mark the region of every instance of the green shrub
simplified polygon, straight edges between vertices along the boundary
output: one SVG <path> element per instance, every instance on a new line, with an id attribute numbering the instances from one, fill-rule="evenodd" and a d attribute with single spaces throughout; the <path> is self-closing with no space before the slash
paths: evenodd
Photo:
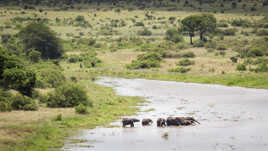
<path id="1" fill-rule="evenodd" d="M 235 36 L 237 31 L 238 30 L 234 28 L 231 28 L 223 30 L 223 34 L 226 36 Z"/>
<path id="2" fill-rule="evenodd" d="M 237 63 L 238 59 L 238 58 L 233 56 L 229 59 L 234 63 Z"/>
<path id="3" fill-rule="evenodd" d="M 33 71 L 29 71 L 25 69 L 11 68 L 12 69 L 8 69 L 4 70 L 3 75 L 2 73 L 3 78 L 3 82 L 5 87 L 8 88 L 17 90 L 21 92 L 22 94 L 30 96 L 32 95 L 32 91 L 35 85 L 36 79 L 36 75 Z"/>
<path id="4" fill-rule="evenodd" d="M 246 71 L 247 69 L 245 64 L 238 64 L 236 68 L 238 71 Z"/>
<path id="5" fill-rule="evenodd" d="M 138 35 L 145 36 L 151 36 L 152 34 L 152 32 L 147 28 L 142 29 L 144 30 L 139 30 L 138 33 Z"/>
<path id="6" fill-rule="evenodd" d="M 168 70 L 168 72 L 172 72 L 185 73 L 191 70 L 191 68 L 177 67 L 178 68 L 173 68 Z"/>
<path id="7" fill-rule="evenodd" d="M 38 106 L 36 102 L 29 97 L 21 94 L 19 93 L 17 94 L 11 98 L 12 102 L 11 105 L 12 109 L 17 110 L 29 110 L 33 111 L 38 110 Z"/>
<path id="8" fill-rule="evenodd" d="M 73 55 L 69 57 L 68 61 L 71 63 L 73 63 L 82 62 L 84 66 L 88 68 L 95 67 L 102 62 L 101 61 L 99 58 L 97 58 L 95 53 L 86 53 L 88 54 L 77 55 Z"/>
<path id="9" fill-rule="evenodd" d="M 149 52 L 145 54 L 143 54 L 138 56 L 137 60 L 133 60 L 132 63 L 127 65 L 126 67 L 129 69 L 134 69 L 151 68 L 160 67 L 160 63 L 162 60 L 162 55 L 160 53 L 154 52 Z"/>
<path id="10" fill-rule="evenodd" d="M 211 48 L 216 49 L 217 45 L 218 44 L 214 41 L 210 41 L 206 43 L 205 42 L 205 46 L 204 44 L 205 48 Z"/>
<path id="11" fill-rule="evenodd" d="M 65 81 L 66 80 L 64 75 L 59 68 L 47 67 L 45 68 L 37 69 L 37 74 L 36 72 L 37 78 L 36 83 L 36 87 L 41 88 L 53 88 L 58 87 L 58 86 L 63 84 Z"/>
<path id="12" fill-rule="evenodd" d="M 216 49 L 219 50 L 226 50 L 227 48 L 226 49 L 226 45 L 223 44 L 219 44 Z"/>
<path id="13" fill-rule="evenodd" d="M 83 105 L 84 104 L 79 104 L 79 105 L 75 107 L 75 112 L 79 114 L 87 114 L 88 112 L 87 106 Z"/>
<path id="14" fill-rule="evenodd" d="M 12 94 L 8 92 L 1 89 L 0 90 L 0 112 L 12 111 L 10 110 L 12 110 L 11 103 L 11 98 Z"/>
<path id="15" fill-rule="evenodd" d="M 177 64 L 177 65 L 184 66 L 189 66 L 195 64 L 195 62 L 188 59 L 182 59 L 184 60 L 180 60 Z"/>
<path id="16" fill-rule="evenodd" d="M 58 114 L 55 118 L 55 121 L 62 121 L 62 114 Z"/>
<path id="17" fill-rule="evenodd" d="M 181 35 L 178 31 L 178 30 L 171 28 L 173 29 L 168 29 L 165 34 L 165 39 L 171 41 L 175 43 L 182 42 L 184 41 L 183 36 L 181 36 Z"/>
<path id="18" fill-rule="evenodd" d="M 245 19 L 238 18 L 240 19 L 235 19 L 231 21 L 231 24 L 232 26 L 236 26 L 240 27 L 240 26 L 244 27 L 248 27 L 252 26 L 252 24 L 249 20 Z"/>
<path id="19" fill-rule="evenodd" d="M 260 63 L 262 64 L 258 64 L 255 70 L 255 72 L 268 72 L 268 67 L 266 63 Z"/>
<path id="20" fill-rule="evenodd" d="M 194 42 L 193 46 L 196 47 L 204 47 L 205 43 L 203 40 L 199 40 L 195 42 Z"/>
<path id="21" fill-rule="evenodd" d="M 137 22 L 136 21 L 135 26 L 144 26 L 144 23 L 142 22 Z"/>
<path id="22" fill-rule="evenodd" d="M 226 22 L 222 21 L 218 23 L 217 22 L 217 27 L 225 27 L 225 28 L 229 26 L 230 25 Z"/>
<path id="23" fill-rule="evenodd" d="M 261 36 L 268 36 L 268 30 L 266 29 L 260 29 L 262 30 L 258 30 L 256 34 L 256 35 Z"/>
<path id="24" fill-rule="evenodd" d="M 86 21 L 85 20 L 84 16 L 78 15 L 75 19 L 75 21 L 80 22 Z"/>
<path id="25" fill-rule="evenodd" d="M 265 55 L 265 51 L 261 48 L 257 47 L 255 47 L 251 48 L 248 52 L 248 56 L 253 57 L 264 56 Z"/>
<path id="26" fill-rule="evenodd" d="M 80 104 L 87 105 L 92 105 L 92 103 L 89 99 L 86 92 L 85 88 L 78 84 L 74 83 L 67 83 L 55 89 L 55 91 L 48 94 L 49 96 L 47 102 L 48 107 L 74 107 Z"/>
<path id="27" fill-rule="evenodd" d="M 195 56 L 195 54 L 193 52 L 189 51 L 190 52 L 185 52 L 181 54 L 181 57 L 188 58 L 194 58 Z"/>

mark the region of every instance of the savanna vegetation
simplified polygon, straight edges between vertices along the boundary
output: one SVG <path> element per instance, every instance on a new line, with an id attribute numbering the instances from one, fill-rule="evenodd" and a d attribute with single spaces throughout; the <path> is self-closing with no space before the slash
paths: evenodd
<path id="1" fill-rule="evenodd" d="M 127 1 L 121 0 L 117 1 L 71 0 L 1 0 L 0 5 L 0 127 L 0 150 L 44 150 L 59 149 L 62 145 L 63 139 L 72 130 L 82 127 L 92 128 L 99 125 L 107 124 L 123 115 L 134 114 L 137 109 L 129 107 L 143 101 L 139 98 L 117 96 L 110 88 L 100 87 L 93 82 L 99 75 L 133 78 L 141 78 L 217 84 L 259 88 L 268 88 L 268 25 L 268 0 L 255 1 L 249 0 L 173 0 Z"/>

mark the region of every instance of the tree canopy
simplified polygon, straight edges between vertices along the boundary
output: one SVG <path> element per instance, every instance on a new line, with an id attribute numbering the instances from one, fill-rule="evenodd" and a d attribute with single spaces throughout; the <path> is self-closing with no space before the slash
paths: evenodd
<path id="1" fill-rule="evenodd" d="M 200 40 L 205 41 L 206 41 L 205 35 L 209 33 L 213 33 L 215 31 L 216 27 L 216 19 L 213 15 L 209 14 L 203 14 L 199 15 L 191 15 L 185 18 L 181 21 L 182 25 L 182 31 L 186 33 L 190 36 L 190 43 L 193 44 L 192 39 L 195 35 L 196 32 L 198 32 L 200 36 Z"/>
<path id="2" fill-rule="evenodd" d="M 24 47 L 26 54 L 30 55 L 29 54 L 33 49 L 38 51 L 41 52 L 41 57 L 44 59 L 54 59 L 58 58 L 63 54 L 63 50 L 59 39 L 57 38 L 55 33 L 47 26 L 42 23 L 31 23 L 22 29 L 18 34 L 24 45 Z"/>
<path id="3" fill-rule="evenodd" d="M 36 76 L 34 72 L 29 70 L 25 69 L 23 64 L 20 60 L 15 57 L 6 55 L 4 54 L 0 54 L 0 82 L 5 88 L 9 89 L 13 89 L 17 90 L 23 94 L 26 95 L 31 96 L 32 94 L 32 89 L 34 88 L 36 79 Z"/>

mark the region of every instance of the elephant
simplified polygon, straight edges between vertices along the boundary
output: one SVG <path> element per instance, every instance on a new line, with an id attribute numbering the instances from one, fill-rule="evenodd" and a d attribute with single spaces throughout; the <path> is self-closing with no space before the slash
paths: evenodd
<path id="1" fill-rule="evenodd" d="M 168 117 L 166 123 L 167 121 L 167 126 L 184 126 L 195 125 L 196 123 L 200 124 L 199 122 L 192 117 Z"/>
<path id="2" fill-rule="evenodd" d="M 200 124 L 200 122 L 199 122 L 192 117 L 181 117 L 184 121 L 186 125 L 191 125 Z"/>
<path id="3" fill-rule="evenodd" d="M 175 117 L 168 117 L 166 121 L 168 127 L 169 126 L 178 126 L 182 125 L 183 121 L 179 118 Z"/>
<path id="4" fill-rule="evenodd" d="M 166 120 L 163 118 L 158 118 L 157 121 L 157 127 L 162 127 L 166 126 Z"/>
<path id="5" fill-rule="evenodd" d="M 122 121 L 123 127 L 127 127 L 125 126 L 130 125 L 132 127 L 134 127 L 134 123 L 136 122 L 140 122 L 140 120 L 135 118 L 123 118 Z"/>
<path id="6" fill-rule="evenodd" d="M 148 126 L 152 124 L 153 122 L 151 119 L 147 118 L 148 119 L 143 119 L 142 122 L 142 126 Z"/>

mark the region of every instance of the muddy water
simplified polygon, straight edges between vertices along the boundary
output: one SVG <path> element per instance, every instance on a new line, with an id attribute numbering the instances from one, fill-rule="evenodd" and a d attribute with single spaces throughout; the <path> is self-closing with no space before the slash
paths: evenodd
<path id="1" fill-rule="evenodd" d="M 172 151 L 176 150 L 185 151 L 195 151 L 202 150 L 206 151 L 223 150 L 229 150 L 250 151 L 254 150 L 261 151 L 268 151 L 268 90 L 249 89 L 237 87 L 229 87 L 217 85 L 192 84 L 190 83 L 173 82 L 139 79 L 132 79 L 110 78 L 104 77 L 96 83 L 105 86 L 113 87 L 119 95 L 130 96 L 141 96 L 146 98 L 150 102 L 145 106 L 141 106 L 141 110 L 156 109 L 150 112 L 142 112 L 137 115 L 133 116 L 140 119 L 145 118 L 153 118 L 154 124 L 148 127 L 142 127 L 140 123 L 136 123 L 135 128 L 122 128 L 119 120 L 111 124 L 115 126 L 111 128 L 106 128 L 100 127 L 93 130 L 84 130 L 69 139 L 81 139 L 85 141 L 75 144 L 66 142 L 63 150 L 67 151 Z M 160 117 L 165 118 L 169 116 L 192 116 L 202 123 L 199 125 L 187 127 L 176 127 L 156 128 L 156 119 Z"/>

